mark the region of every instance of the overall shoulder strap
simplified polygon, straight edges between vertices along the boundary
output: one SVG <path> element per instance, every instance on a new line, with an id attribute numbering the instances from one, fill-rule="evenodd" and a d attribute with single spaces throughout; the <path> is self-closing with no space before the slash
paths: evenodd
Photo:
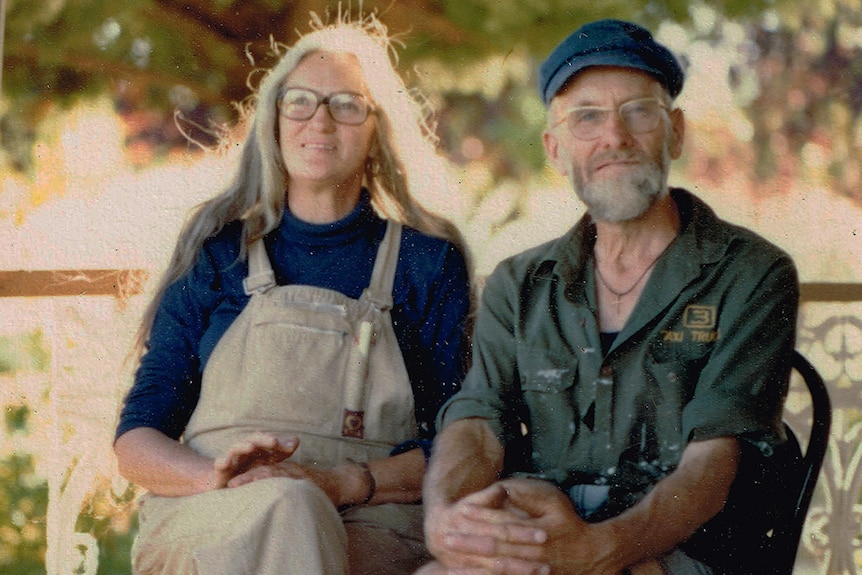
<path id="1" fill-rule="evenodd" d="M 243 281 L 243 285 L 246 295 L 251 295 L 255 293 L 262 293 L 276 285 L 274 273 L 264 245 L 263 238 L 259 238 L 250 246 L 248 256 L 248 264 L 249 272 L 247 277 Z"/>
<path id="2" fill-rule="evenodd" d="M 393 302 L 392 292 L 400 248 L 402 227 L 400 223 L 387 220 L 387 228 L 383 239 L 378 249 L 372 274 L 371 282 L 363 295 L 377 308 L 383 310 L 391 309 Z"/>

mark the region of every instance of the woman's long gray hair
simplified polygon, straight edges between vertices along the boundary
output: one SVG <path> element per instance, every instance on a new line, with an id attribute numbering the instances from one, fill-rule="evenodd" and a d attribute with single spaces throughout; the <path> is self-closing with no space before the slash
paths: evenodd
<path id="1" fill-rule="evenodd" d="M 278 64 L 264 76 L 255 96 L 246 103 L 242 111 L 250 120 L 249 132 L 243 145 L 238 168 L 231 182 L 221 194 L 201 204 L 182 229 L 170 263 L 145 313 L 137 335 L 136 348 L 139 354 L 145 349 L 156 311 L 167 288 L 191 268 L 205 240 L 217 233 L 230 221 L 243 221 L 243 258 L 249 245 L 278 226 L 286 209 L 287 173 L 278 143 L 278 97 L 286 79 L 307 54 L 320 51 L 351 53 L 357 58 L 376 110 L 376 141 L 379 152 L 367 160 L 364 181 L 370 192 L 373 205 L 380 215 L 456 243 L 468 257 L 467 248 L 458 230 L 448 221 L 427 211 L 413 199 L 413 192 L 421 186 L 424 193 L 443 195 L 450 193 L 445 162 L 436 152 L 437 140 L 424 110 L 424 102 L 408 90 L 394 67 L 397 58 L 385 26 L 371 14 L 353 21 L 340 14 L 334 23 L 325 24 L 312 13 L 312 30 L 290 47 L 275 46 L 283 54 Z"/>

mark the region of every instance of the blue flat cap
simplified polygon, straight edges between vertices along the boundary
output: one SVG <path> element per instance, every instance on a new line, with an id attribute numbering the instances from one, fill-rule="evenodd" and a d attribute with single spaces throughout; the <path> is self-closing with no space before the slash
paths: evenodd
<path id="1" fill-rule="evenodd" d="M 608 19 L 585 24 L 561 42 L 540 66 L 538 84 L 540 94 L 546 106 L 570 78 L 586 68 L 594 66 L 609 66 L 633 68 L 650 74 L 667 89 L 671 97 L 676 97 L 683 89 L 684 73 L 677 59 L 670 50 L 655 41 L 651 33 L 644 28 L 635 24 L 618 20 Z"/>

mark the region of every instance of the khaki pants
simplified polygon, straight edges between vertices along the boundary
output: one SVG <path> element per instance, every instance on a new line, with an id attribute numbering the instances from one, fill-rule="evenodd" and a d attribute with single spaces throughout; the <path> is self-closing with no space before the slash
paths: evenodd
<path id="1" fill-rule="evenodd" d="M 340 516 L 322 491 L 309 482 L 283 478 L 258 481 L 238 488 L 218 490 L 194 496 L 175 498 L 145 496 L 140 503 L 141 529 L 132 551 L 133 567 L 135 575 L 398 575 L 411 572 L 429 559 L 424 547 L 422 528 L 422 507 L 418 505 L 387 505 L 355 508 Z"/>

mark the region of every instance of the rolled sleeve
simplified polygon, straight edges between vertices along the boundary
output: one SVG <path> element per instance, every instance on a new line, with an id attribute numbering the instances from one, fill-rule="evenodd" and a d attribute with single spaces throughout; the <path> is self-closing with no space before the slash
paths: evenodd
<path id="1" fill-rule="evenodd" d="M 780 257 L 769 267 L 758 281 L 739 282 L 727 295 L 729 300 L 719 321 L 724 331 L 699 376 L 694 396 L 683 410 L 683 434 L 692 441 L 725 436 L 737 437 L 756 445 L 765 456 L 786 439 L 782 419 L 783 405 L 788 389 L 791 356 L 795 345 L 796 313 L 799 293 L 796 270 L 790 258 Z"/>
<path id="2" fill-rule="evenodd" d="M 486 420 L 504 445 L 513 437 L 515 422 L 512 416 L 514 393 L 518 380 L 516 354 L 515 325 L 517 286 L 507 262 L 503 262 L 487 280 L 475 326 L 473 342 L 473 362 L 460 391 L 445 404 L 439 414 L 438 425 L 440 429 L 458 420 L 469 418 L 481 418 Z"/>

